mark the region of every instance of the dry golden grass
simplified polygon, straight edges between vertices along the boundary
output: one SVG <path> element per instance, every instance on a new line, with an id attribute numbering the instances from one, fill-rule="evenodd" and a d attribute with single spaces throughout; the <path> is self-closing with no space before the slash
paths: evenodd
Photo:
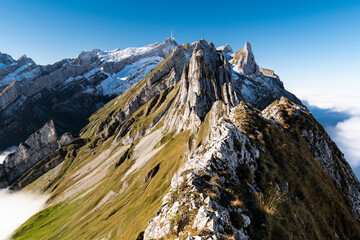
<path id="1" fill-rule="evenodd" d="M 244 206 L 244 204 L 241 200 L 238 199 L 230 201 L 230 205 L 231 207 L 236 209 L 239 208 L 243 208 Z"/>
<path id="2" fill-rule="evenodd" d="M 256 194 L 256 198 L 261 209 L 263 210 L 270 215 L 274 216 L 278 214 L 278 206 L 281 202 L 285 200 L 285 194 L 280 192 L 277 188 L 273 188 L 269 193 L 267 197 L 264 197 L 264 194 L 261 192 L 257 192 Z"/>

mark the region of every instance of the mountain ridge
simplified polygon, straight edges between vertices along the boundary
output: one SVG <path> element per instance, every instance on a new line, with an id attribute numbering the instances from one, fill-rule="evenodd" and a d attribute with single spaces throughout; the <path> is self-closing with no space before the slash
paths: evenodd
<path id="1" fill-rule="evenodd" d="M 229 47 L 215 49 L 214 44 L 203 40 L 191 44 L 179 45 L 156 67 L 137 83 L 95 112 L 80 133 L 81 145 L 72 147 L 64 159 L 37 178 L 28 177 L 19 188 L 50 194 L 47 208 L 32 217 L 13 234 L 14 239 L 38 238 L 51 238 L 66 239 L 80 237 L 87 239 L 304 239 L 356 239 L 360 237 L 359 213 L 359 183 L 340 151 L 306 107 L 293 95 L 285 90 L 281 81 L 271 70 L 264 70 L 257 66 L 249 43 L 245 44 L 243 51 L 238 52 L 238 61 L 232 61 Z M 38 164 L 57 161 L 58 155 L 50 154 Z"/>
<path id="2" fill-rule="evenodd" d="M 65 59 L 51 65 L 41 66 L 31 63 L 23 65 L 19 63 L 11 68 L 19 66 L 16 70 L 5 68 L 0 69 L 0 116 L 0 127 L 4 130 L 0 131 L 0 149 L 4 149 L 10 146 L 17 145 L 24 140 L 33 132 L 40 128 L 49 120 L 54 120 L 58 133 L 64 133 L 70 131 L 76 133 L 85 125 L 89 116 L 106 103 L 123 92 L 132 85 L 145 77 L 148 72 L 166 58 L 177 44 L 174 40 L 167 39 L 160 43 L 153 44 L 140 48 L 130 48 L 122 50 L 106 51 L 95 50 L 81 53 L 73 59 Z"/>

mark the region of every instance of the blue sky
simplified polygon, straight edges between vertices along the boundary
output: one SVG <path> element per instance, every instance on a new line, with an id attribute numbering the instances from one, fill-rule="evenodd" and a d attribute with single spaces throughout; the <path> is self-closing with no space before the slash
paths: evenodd
<path id="1" fill-rule="evenodd" d="M 229 43 L 235 50 L 241 48 L 246 40 L 251 42 L 259 65 L 274 69 L 289 87 L 300 87 L 302 83 L 320 86 L 325 83 L 332 87 L 338 87 L 339 78 L 360 88 L 360 82 L 354 71 L 360 66 L 360 1 L 227 1 L 115 1 L 107 0 L 99 1 L 63 0 L 59 1 L 33 0 L 9 0 L 0 2 L 0 33 L 0 51 L 8 53 L 16 57 L 26 54 L 40 64 L 46 64 L 77 55 L 80 51 L 98 48 L 104 50 L 134 46 L 141 46 L 162 40 L 171 34 L 169 29 L 173 29 L 176 40 L 180 43 L 192 42 L 204 38 L 218 45 Z"/>
<path id="2" fill-rule="evenodd" d="M 115 1 L 107 0 L 99 1 L 63 0 L 59 1 L 31 0 L 0 0 L 0 51 L 7 53 L 16 58 L 26 54 L 40 64 L 47 64 L 75 56 L 82 51 L 96 48 L 104 50 L 134 46 L 142 46 L 155 42 L 159 42 L 169 36 L 171 28 L 178 43 L 194 42 L 202 38 L 213 42 L 218 46 L 229 43 L 234 50 L 240 49 L 246 41 L 250 41 L 257 61 L 260 66 L 272 69 L 279 75 L 287 88 L 315 107 L 343 114 L 344 118 L 329 119 L 338 114 L 321 115 L 324 126 L 330 121 L 332 135 L 360 177 L 360 93 L 360 79 L 359 75 L 360 63 L 360 1 L 331 1 L 239 1 Z"/>

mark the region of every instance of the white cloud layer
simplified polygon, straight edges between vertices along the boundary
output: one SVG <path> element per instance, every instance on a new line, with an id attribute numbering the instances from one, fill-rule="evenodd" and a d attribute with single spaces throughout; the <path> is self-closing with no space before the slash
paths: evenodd
<path id="1" fill-rule="evenodd" d="M 351 90 L 345 91 L 346 90 L 328 89 L 292 89 L 291 92 L 295 94 L 299 98 L 302 100 L 306 100 L 309 104 L 323 109 L 331 109 L 335 111 L 342 112 L 346 112 L 352 115 L 356 116 L 360 116 L 360 96 L 359 91 L 355 90 Z"/>
<path id="2" fill-rule="evenodd" d="M 335 126 L 333 136 L 334 134 L 334 140 L 342 151 L 344 152 L 350 165 L 356 167 L 360 165 L 360 117 L 356 116 L 344 121 L 339 123 Z"/>
<path id="3" fill-rule="evenodd" d="M 0 190 L 0 240 L 4 240 L 9 238 L 13 231 L 15 230 L 23 223 L 34 214 L 42 209 L 47 198 L 46 196 L 41 196 L 29 193 L 17 192 L 11 193 L 7 190 Z"/>
<path id="4" fill-rule="evenodd" d="M 9 154 L 15 151 L 17 148 L 16 146 L 12 146 L 14 147 L 10 147 L 1 152 L 0 153 L 0 163 L 4 163 L 3 162 L 8 154 Z"/>
<path id="5" fill-rule="evenodd" d="M 306 100 L 310 105 L 325 109 L 330 109 L 337 112 L 344 112 L 350 114 L 349 118 L 327 129 L 329 134 L 344 154 L 347 160 L 353 168 L 360 166 L 360 95 L 357 90 L 342 91 L 344 90 L 312 89 L 293 89 L 292 91 L 296 96 L 302 100 Z"/>

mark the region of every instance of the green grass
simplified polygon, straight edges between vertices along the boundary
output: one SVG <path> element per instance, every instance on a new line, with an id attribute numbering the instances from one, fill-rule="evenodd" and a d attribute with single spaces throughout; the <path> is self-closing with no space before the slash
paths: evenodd
<path id="1" fill-rule="evenodd" d="M 104 207 L 100 207 L 99 210 L 88 215 L 85 215 L 93 209 L 110 190 L 116 191 L 120 190 L 123 182 L 119 180 L 131 165 L 131 161 L 126 161 L 117 168 L 112 170 L 108 176 L 97 188 L 80 200 L 70 203 L 70 199 L 66 202 L 51 207 L 39 213 L 30 219 L 22 226 L 17 230 L 14 236 L 17 239 L 72 239 L 77 238 L 90 239 L 111 233 L 111 239 L 136 239 L 139 233 L 144 231 L 150 218 L 155 216 L 156 211 L 160 207 L 163 196 L 168 192 L 172 176 L 179 168 L 183 161 L 183 157 L 189 136 L 189 132 L 182 132 L 167 141 L 162 149 L 140 170 L 126 179 L 129 185 L 127 189 L 108 205 Z M 149 171 L 160 163 L 159 170 L 150 182 L 145 184 L 144 180 Z"/>

